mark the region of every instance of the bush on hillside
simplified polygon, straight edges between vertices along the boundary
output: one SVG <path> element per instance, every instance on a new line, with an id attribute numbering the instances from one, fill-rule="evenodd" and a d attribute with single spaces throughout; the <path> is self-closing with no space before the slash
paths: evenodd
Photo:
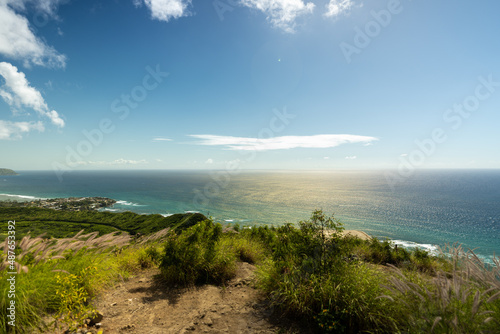
<path id="1" fill-rule="evenodd" d="M 174 233 L 170 234 L 165 244 L 163 257 L 160 264 L 161 271 L 163 276 L 168 282 L 176 284 L 187 285 L 210 283 L 220 284 L 234 276 L 236 269 L 236 264 L 237 256 L 235 250 L 227 244 L 221 242 L 222 232 L 222 228 L 220 224 L 216 224 L 211 220 L 205 220 L 189 228 L 178 235 Z"/>

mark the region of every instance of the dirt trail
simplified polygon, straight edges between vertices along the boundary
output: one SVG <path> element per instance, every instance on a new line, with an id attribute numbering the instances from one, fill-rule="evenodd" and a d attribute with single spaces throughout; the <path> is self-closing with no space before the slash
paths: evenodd
<path id="1" fill-rule="evenodd" d="M 143 334 L 170 333 L 275 333 L 283 329 L 282 324 L 274 323 L 271 310 L 267 305 L 265 299 L 251 284 L 255 267 L 247 263 L 239 263 L 236 277 L 228 283 L 227 287 L 218 287 L 210 285 L 187 289 L 166 286 L 159 277 L 157 269 L 145 271 L 123 283 L 99 297 L 96 302 L 96 308 L 103 313 L 102 328 L 104 334 L 128 334 L 139 333 Z"/>

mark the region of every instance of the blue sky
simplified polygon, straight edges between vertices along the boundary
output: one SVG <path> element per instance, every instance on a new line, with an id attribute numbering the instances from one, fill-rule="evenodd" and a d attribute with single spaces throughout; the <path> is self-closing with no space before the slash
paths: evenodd
<path id="1" fill-rule="evenodd" d="M 82 169 L 397 169 L 401 171 L 423 168 L 500 168 L 500 131 L 500 37 L 499 4 L 494 1 L 444 1 L 271 0 L 117 0 L 113 1 L 81 0 L 0 0 L 0 166 L 16 169 L 53 169 L 60 171 Z"/>

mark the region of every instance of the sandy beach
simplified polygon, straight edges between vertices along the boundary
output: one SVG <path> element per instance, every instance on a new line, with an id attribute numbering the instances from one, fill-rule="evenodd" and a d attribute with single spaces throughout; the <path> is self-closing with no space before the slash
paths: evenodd
<path id="1" fill-rule="evenodd" d="M 344 236 L 348 236 L 348 235 L 356 237 L 363 240 L 369 240 L 372 238 L 368 234 L 362 231 L 356 230 L 345 230 L 341 233 L 343 237 Z M 331 232 L 329 231 L 325 231 L 325 233 L 327 236 L 331 234 Z"/>
<path id="2" fill-rule="evenodd" d="M 352 236 L 357 237 L 363 240 L 370 240 L 371 238 L 368 234 L 362 231 L 356 230 L 344 230 L 342 233 L 343 236 L 351 235 Z"/>

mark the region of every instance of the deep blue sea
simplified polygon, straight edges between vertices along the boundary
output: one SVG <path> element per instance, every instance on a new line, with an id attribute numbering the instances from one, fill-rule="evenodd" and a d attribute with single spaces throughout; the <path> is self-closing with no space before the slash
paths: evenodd
<path id="1" fill-rule="evenodd" d="M 100 196 L 112 198 L 119 201 L 111 210 L 120 211 L 128 210 L 140 213 L 159 213 L 165 215 L 196 210 L 221 222 L 238 223 L 242 225 L 295 223 L 308 218 L 314 209 L 319 208 L 330 214 L 334 213 L 344 224 L 346 229 L 360 229 L 373 236 L 391 238 L 397 243 L 405 245 L 417 244 L 431 250 L 446 243 L 460 242 L 466 248 L 477 248 L 476 252 L 487 258 L 500 253 L 500 170 L 442 170 L 438 171 L 421 171 L 399 183 L 392 190 L 382 172 L 352 171 L 312 172 L 241 172 L 231 175 L 224 172 L 192 171 L 75 171 L 65 174 L 61 183 L 53 171 L 21 171 L 19 176 L 0 176 L 0 199 L 20 200 L 33 197 L 40 198 Z"/>

